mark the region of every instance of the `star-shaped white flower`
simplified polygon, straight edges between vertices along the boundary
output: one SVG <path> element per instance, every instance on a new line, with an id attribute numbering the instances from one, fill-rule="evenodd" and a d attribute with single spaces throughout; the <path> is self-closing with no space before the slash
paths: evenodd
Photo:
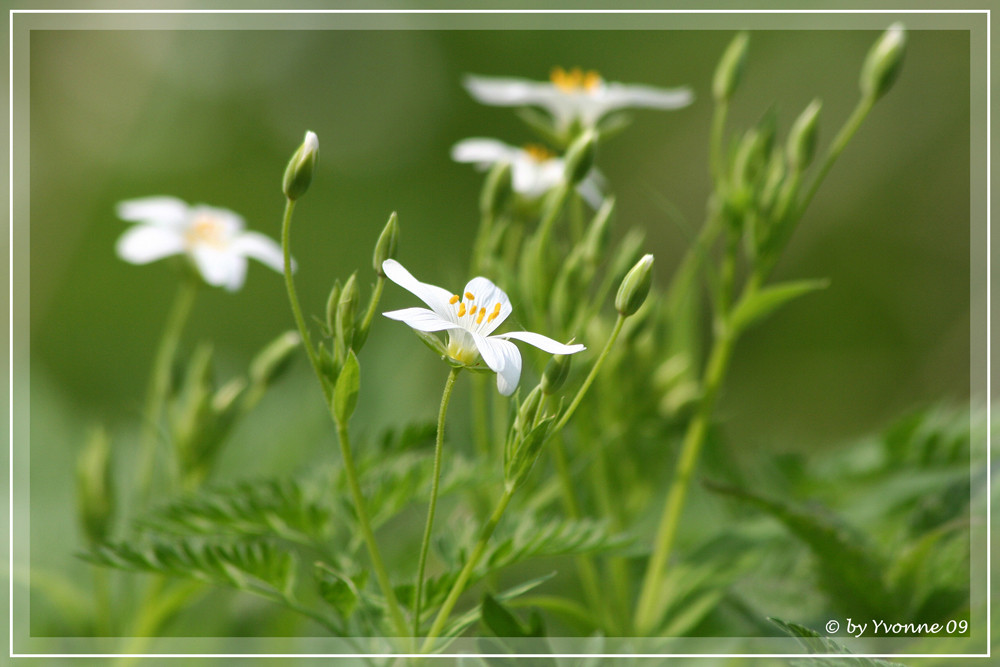
<path id="1" fill-rule="evenodd" d="M 549 82 L 540 82 L 517 78 L 505 78 L 468 75 L 463 83 L 469 92 L 480 103 L 497 106 L 536 106 L 546 109 L 553 117 L 557 128 L 563 130 L 577 120 L 585 127 L 594 127 L 603 116 L 612 111 L 627 108 L 677 109 L 689 105 L 693 100 L 693 93 L 686 87 L 666 89 L 644 85 L 607 82 L 594 71 L 584 72 L 577 67 L 567 72 L 558 66 L 552 71 Z"/>
<path id="2" fill-rule="evenodd" d="M 419 281 L 395 260 L 389 259 L 381 265 L 387 277 L 422 300 L 429 308 L 410 308 L 384 313 L 386 317 L 404 322 L 412 328 L 424 332 L 448 331 L 447 355 L 459 363 L 471 365 L 481 356 L 486 365 L 497 374 L 497 388 L 505 396 L 513 393 L 519 381 L 522 364 L 519 349 L 507 339 L 521 340 L 552 354 L 572 354 L 587 349 L 581 344 L 566 345 L 534 332 L 510 332 L 494 336 L 490 335 L 510 315 L 512 308 L 508 296 L 488 279 L 479 276 L 469 281 L 461 295 L 454 294 L 442 288 Z"/>
<path id="3" fill-rule="evenodd" d="M 483 138 L 468 138 L 452 146 L 451 157 L 455 162 L 475 164 L 480 170 L 485 170 L 498 163 L 510 163 L 512 186 L 515 192 L 528 199 L 536 199 L 543 195 L 561 182 L 565 175 L 565 161 L 543 147 L 534 145 L 518 148 L 495 139 Z M 594 208 L 599 208 L 604 200 L 600 184 L 603 180 L 595 168 L 575 187 L 581 196 Z"/>
<path id="4" fill-rule="evenodd" d="M 158 196 L 120 202 L 117 207 L 117 215 L 125 221 L 138 223 L 123 233 L 115 245 L 118 257 L 132 264 L 145 264 L 168 256 L 186 254 L 208 284 L 223 287 L 230 291 L 238 290 L 244 282 L 249 256 L 282 273 L 284 265 L 282 249 L 275 241 L 260 233 L 244 230 L 245 223 L 242 217 L 229 210 L 200 204 L 191 206 L 174 197 Z"/>

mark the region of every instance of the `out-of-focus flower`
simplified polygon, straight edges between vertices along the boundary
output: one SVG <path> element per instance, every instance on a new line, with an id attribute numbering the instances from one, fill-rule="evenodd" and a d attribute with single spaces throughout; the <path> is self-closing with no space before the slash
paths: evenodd
<path id="1" fill-rule="evenodd" d="M 137 223 L 120 236 L 116 245 L 116 252 L 121 259 L 133 264 L 144 264 L 173 255 L 184 254 L 190 259 L 206 283 L 233 291 L 238 290 L 244 282 L 248 258 L 252 257 L 279 272 L 283 271 L 283 257 L 281 247 L 270 238 L 257 232 L 246 231 L 243 218 L 230 210 L 198 204 L 192 206 L 174 197 L 158 196 L 119 202 L 116 214 L 125 221 Z"/>
<path id="2" fill-rule="evenodd" d="M 594 127 L 602 117 L 612 111 L 629 108 L 677 109 L 689 105 L 693 100 L 693 93 L 686 87 L 665 89 L 644 85 L 607 82 L 596 72 L 574 68 L 568 71 L 556 66 L 552 71 L 549 82 L 540 82 L 517 78 L 505 78 L 468 75 L 464 82 L 466 89 L 478 102 L 498 106 L 535 106 L 543 108 L 551 114 L 558 130 L 564 130 L 577 120 L 583 127 Z"/>
<path id="3" fill-rule="evenodd" d="M 387 260 L 383 265 L 383 271 L 388 278 L 422 300 L 429 308 L 410 308 L 384 313 L 386 317 L 400 321 L 419 331 L 426 332 L 448 331 L 447 353 L 451 359 L 465 365 L 473 365 L 480 356 L 488 367 L 496 373 L 498 390 L 505 396 L 513 393 L 519 381 L 522 364 L 519 349 L 507 339 L 520 340 L 552 354 L 571 354 L 587 349 L 581 344 L 565 345 L 540 334 L 529 332 L 510 332 L 494 336 L 490 334 L 503 323 L 513 310 L 508 296 L 487 278 L 477 277 L 468 282 L 462 295 L 454 294 L 442 288 L 419 281 L 395 260 Z"/>
<path id="4" fill-rule="evenodd" d="M 451 155 L 456 162 L 475 164 L 480 170 L 485 170 L 498 163 L 510 163 L 512 171 L 512 186 L 515 192 L 528 199 L 537 199 L 564 180 L 566 167 L 564 160 L 541 146 L 529 145 L 522 148 L 511 146 L 495 139 L 483 138 L 470 138 L 461 141 L 452 148 Z M 599 208 L 604 198 L 600 185 L 602 180 L 597 170 L 591 170 L 585 178 L 578 183 L 576 187 L 581 196 L 594 208 Z"/>

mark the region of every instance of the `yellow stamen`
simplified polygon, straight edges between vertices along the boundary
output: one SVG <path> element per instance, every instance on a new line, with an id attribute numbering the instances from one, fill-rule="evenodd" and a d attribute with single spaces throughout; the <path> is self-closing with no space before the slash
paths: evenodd
<path id="1" fill-rule="evenodd" d="M 463 303 L 459 305 L 458 314 L 457 312 L 458 317 L 463 317 L 466 313 L 466 307 L 464 303 Z"/>
<path id="2" fill-rule="evenodd" d="M 472 305 L 470 309 L 469 308 L 469 313 L 470 315 L 474 315 L 476 312 L 478 307 L 476 305 Z"/>
<path id="3" fill-rule="evenodd" d="M 473 294 L 469 292 L 465 292 L 465 298 L 468 300 L 474 300 L 475 298 Z"/>
<path id="4" fill-rule="evenodd" d="M 454 295 L 450 298 L 449 302 L 452 306 L 460 300 L 460 298 L 458 295 Z"/>
<path id="5" fill-rule="evenodd" d="M 583 82 L 583 86 L 587 91 L 592 92 L 600 86 L 602 82 L 602 78 L 595 70 L 591 70 L 586 73 Z"/>
<path id="6" fill-rule="evenodd" d="M 568 71 L 565 70 L 561 67 L 554 67 L 550 74 L 550 80 L 556 87 L 565 92 L 570 93 L 578 92 L 582 91 L 593 92 L 601 85 L 603 80 L 599 73 L 593 70 L 589 70 L 585 72 L 580 67 L 575 67 Z"/>
<path id="7" fill-rule="evenodd" d="M 486 309 L 484 308 L 479 310 L 479 313 L 476 319 L 476 324 L 481 324 L 486 314 Z"/>
<path id="8" fill-rule="evenodd" d="M 211 216 L 203 215 L 194 220 L 185 235 L 189 245 L 200 243 L 220 248 L 224 246 L 225 242 L 219 222 Z"/>
<path id="9" fill-rule="evenodd" d="M 527 144 L 523 149 L 530 159 L 537 163 L 542 163 L 554 157 L 554 154 L 546 148 L 537 144 Z"/>
<path id="10" fill-rule="evenodd" d="M 499 316 L 501 308 L 501 303 L 496 303 L 492 312 L 487 319 L 487 322 L 491 322 Z"/>

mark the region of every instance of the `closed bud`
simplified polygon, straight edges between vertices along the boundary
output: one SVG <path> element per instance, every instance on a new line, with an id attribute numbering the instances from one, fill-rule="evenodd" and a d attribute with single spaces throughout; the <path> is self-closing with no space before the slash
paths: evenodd
<path id="1" fill-rule="evenodd" d="M 555 394 L 563 385 L 568 376 L 571 364 L 572 355 L 554 355 L 547 364 L 542 374 L 541 385 L 542 392 L 549 395 Z"/>
<path id="2" fill-rule="evenodd" d="M 360 297 L 357 284 L 356 273 L 354 272 L 343 286 L 338 304 L 335 331 L 336 339 L 345 351 L 352 348 L 357 308 Z"/>
<path id="3" fill-rule="evenodd" d="M 111 467 L 111 446 L 109 438 L 103 428 L 96 427 L 91 432 L 77 460 L 76 475 L 79 517 L 86 539 L 92 544 L 103 542 L 109 533 L 114 507 Z"/>
<path id="4" fill-rule="evenodd" d="M 744 70 L 748 45 L 748 35 L 744 32 L 739 32 L 729 45 L 723 55 L 716 69 L 713 80 L 713 94 L 716 101 L 721 102 L 728 101 L 739 84 Z"/>
<path id="5" fill-rule="evenodd" d="M 335 335 L 336 331 L 337 308 L 339 304 L 342 288 L 340 281 L 336 279 L 328 297 L 326 308 L 326 323 L 328 332 L 330 336 Z"/>
<path id="6" fill-rule="evenodd" d="M 309 188 L 314 170 L 318 157 L 318 137 L 314 132 L 307 131 L 304 140 L 287 165 L 283 181 L 283 192 L 289 200 L 298 200 Z"/>
<path id="7" fill-rule="evenodd" d="M 597 133 L 591 129 L 584 131 L 570 146 L 565 154 L 565 176 L 568 183 L 576 184 L 582 181 L 587 175 L 595 162 L 597 146 Z"/>
<path id="8" fill-rule="evenodd" d="M 817 143 L 819 116 L 822 104 L 819 100 L 813 100 L 799 116 L 790 129 L 786 149 L 787 159 L 792 170 L 801 172 L 807 168 L 814 156 Z"/>
<path id="9" fill-rule="evenodd" d="M 377 241 L 373 257 L 373 265 L 377 275 L 384 278 L 385 274 L 382 265 L 386 260 L 395 258 L 398 243 L 399 229 L 397 212 L 393 211 L 391 214 L 387 223 Z"/>
<path id="10" fill-rule="evenodd" d="M 482 216 L 494 218 L 506 208 L 510 201 L 514 192 L 512 182 L 512 167 L 510 163 L 502 162 L 493 166 L 485 180 L 480 199 L 480 208 Z"/>
<path id="11" fill-rule="evenodd" d="M 860 77 L 860 88 L 863 95 L 873 101 L 877 99 L 887 92 L 894 82 L 900 70 L 905 49 L 906 41 L 906 32 L 902 24 L 897 22 L 893 24 L 883 33 L 870 50 L 862 67 Z"/>
<path id="12" fill-rule="evenodd" d="M 293 354 L 301 343 L 301 337 L 297 331 L 287 331 L 275 339 L 262 349 L 252 360 L 249 369 L 249 376 L 252 383 L 262 385 L 269 385 L 287 369 Z"/>
<path id="13" fill-rule="evenodd" d="M 654 258 L 652 254 L 645 254 L 626 275 L 621 284 L 616 297 L 615 306 L 620 315 L 627 317 L 633 315 L 644 303 L 648 294 L 652 280 L 652 267 Z"/>
<path id="14" fill-rule="evenodd" d="M 583 243 L 585 259 L 592 264 L 598 261 L 606 248 L 610 234 L 610 223 L 615 204 L 614 196 L 609 196 L 604 201 L 594 216 L 588 229 Z"/>
<path id="15" fill-rule="evenodd" d="M 541 386 L 537 385 L 529 394 L 520 406 L 517 417 L 515 428 L 522 436 L 531 430 L 540 404 L 542 393 Z"/>

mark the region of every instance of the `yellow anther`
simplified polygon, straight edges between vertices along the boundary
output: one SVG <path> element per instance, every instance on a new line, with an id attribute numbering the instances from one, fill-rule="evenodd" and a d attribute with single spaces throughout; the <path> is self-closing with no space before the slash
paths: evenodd
<path id="1" fill-rule="evenodd" d="M 537 163 L 542 163 L 554 157 L 554 154 L 546 148 L 537 144 L 527 144 L 523 149 L 530 159 Z"/>
<path id="2" fill-rule="evenodd" d="M 463 303 L 459 305 L 458 314 L 457 312 L 458 317 L 463 317 L 466 313 L 466 307 L 464 303 Z"/>
<path id="3" fill-rule="evenodd" d="M 487 319 L 487 322 L 491 322 L 499 316 L 499 312 L 492 312 Z"/>
<path id="4" fill-rule="evenodd" d="M 469 292 L 465 292 L 465 294 L 464 295 L 467 300 L 474 300 L 475 298 L 473 294 Z"/>
<path id="5" fill-rule="evenodd" d="M 583 87 L 588 91 L 594 91 L 602 84 L 602 78 L 595 70 L 590 70 L 585 74 L 583 81 Z"/>
<path id="6" fill-rule="evenodd" d="M 493 314 L 498 315 L 501 309 L 501 305 L 498 301 L 498 303 L 496 303 L 493 309 Z"/>
<path id="7" fill-rule="evenodd" d="M 585 90 L 591 93 L 598 88 L 602 82 L 601 76 L 595 70 L 590 70 L 585 73 L 581 68 L 575 67 L 568 71 L 560 67 L 554 67 L 550 74 L 550 79 L 553 84 L 562 91 L 570 93 Z"/>
<path id="8" fill-rule="evenodd" d="M 476 305 L 472 305 L 470 309 L 469 308 L 469 313 L 470 315 L 474 315 L 476 312 L 478 307 Z"/>
<path id="9" fill-rule="evenodd" d="M 460 300 L 460 298 L 458 295 L 454 295 L 450 298 L 449 302 L 452 306 Z"/>
<path id="10" fill-rule="evenodd" d="M 486 314 L 486 312 L 485 308 L 479 310 L 479 313 L 476 319 L 476 324 L 481 324 Z"/>

